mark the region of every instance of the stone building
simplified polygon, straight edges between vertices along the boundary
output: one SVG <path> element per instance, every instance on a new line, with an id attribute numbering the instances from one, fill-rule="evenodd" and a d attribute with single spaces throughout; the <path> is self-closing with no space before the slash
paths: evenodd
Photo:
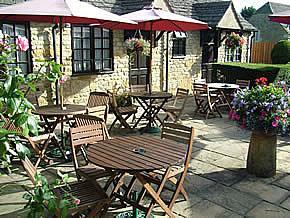
<path id="1" fill-rule="evenodd" d="M 250 47 L 251 32 L 255 29 L 237 13 L 231 1 L 209 0 L 190 0 L 186 1 L 168 0 L 146 0 L 142 1 L 134 0 L 87 0 L 98 7 L 120 15 L 141 9 L 153 3 L 155 7 L 160 8 L 207 22 L 212 29 L 205 31 L 193 31 L 185 33 L 176 32 L 166 33 L 156 42 L 153 51 L 152 74 L 152 84 L 153 90 L 167 90 L 174 93 L 177 87 L 190 88 L 193 79 L 201 77 L 201 67 L 202 63 L 221 61 L 247 61 Z M 112 31 L 90 26 L 66 24 L 63 33 L 63 72 L 70 77 L 64 85 L 64 98 L 66 103 L 72 103 L 85 104 L 91 91 L 119 90 L 120 92 L 128 90 L 130 84 L 140 84 L 147 80 L 147 57 L 140 55 L 135 56 L 133 63 L 129 65 L 129 59 L 124 44 L 125 39 L 135 36 L 139 31 L 116 30 Z M 16 63 L 26 72 L 38 69 L 37 59 L 50 59 L 53 55 L 53 25 L 34 23 L 9 23 L 1 20 L 3 31 L 11 35 L 24 34 L 31 39 L 31 50 L 24 55 L 17 56 Z M 243 36 L 247 41 L 246 45 L 238 49 L 232 57 L 224 45 L 225 35 L 235 31 Z M 45 86 L 47 91 L 43 95 L 50 103 L 53 95 L 50 87 Z M 59 35 L 56 31 L 56 48 L 59 48 Z M 11 4 L 14 0 L 3 0 L 0 3 Z M 149 33 L 141 32 L 145 39 Z"/>
<path id="2" fill-rule="evenodd" d="M 276 3 L 272 2 L 268 2 L 265 4 L 257 10 L 255 14 L 249 19 L 249 22 L 254 25 L 257 29 L 258 30 L 256 34 L 255 35 L 255 41 L 260 42 L 273 42 L 275 43 L 281 40 L 285 40 L 290 39 L 290 32 L 289 25 L 279 24 L 281 23 L 271 22 L 269 19 L 269 15 L 274 14 L 278 14 L 284 11 L 290 10 L 290 1 L 288 5 L 284 4 Z"/>

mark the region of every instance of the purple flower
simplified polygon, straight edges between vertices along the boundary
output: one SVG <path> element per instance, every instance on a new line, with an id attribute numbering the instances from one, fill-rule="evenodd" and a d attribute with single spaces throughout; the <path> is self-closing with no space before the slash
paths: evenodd
<path id="1" fill-rule="evenodd" d="M 273 121 L 272 124 L 273 127 L 277 127 L 278 126 L 278 122 L 277 121 Z"/>

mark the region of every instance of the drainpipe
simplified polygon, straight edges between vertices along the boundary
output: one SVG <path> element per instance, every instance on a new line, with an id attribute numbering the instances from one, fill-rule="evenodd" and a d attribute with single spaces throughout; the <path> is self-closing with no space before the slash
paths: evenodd
<path id="1" fill-rule="evenodd" d="M 57 57 L 56 42 L 56 29 L 59 27 L 57 26 L 59 25 L 55 24 L 52 29 L 52 33 L 53 47 L 53 59 L 57 64 Z M 58 82 L 57 80 L 55 84 L 56 90 L 55 89 L 56 93 L 55 91 L 56 97 L 56 104 L 60 103 L 59 102 L 59 100 L 58 95 L 59 97 L 58 88 Z"/>
<path id="2" fill-rule="evenodd" d="M 169 80 L 168 82 L 169 76 L 169 33 L 167 30 L 166 43 L 166 64 L 165 69 L 166 67 L 165 71 L 166 70 L 165 72 L 166 76 L 165 74 L 166 79 L 165 84 L 166 82 L 165 87 L 165 91 L 168 92 L 168 84 Z"/>
<path id="3" fill-rule="evenodd" d="M 251 33 L 248 40 L 247 55 L 247 62 L 249 63 L 251 60 L 251 54 L 253 42 L 254 36 L 254 32 L 251 32 Z"/>

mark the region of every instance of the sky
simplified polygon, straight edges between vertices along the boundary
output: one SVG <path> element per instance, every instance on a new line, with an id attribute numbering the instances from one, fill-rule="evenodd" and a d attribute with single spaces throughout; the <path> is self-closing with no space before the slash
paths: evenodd
<path id="1" fill-rule="evenodd" d="M 240 12 L 242 8 L 246 6 L 247 7 L 252 6 L 257 9 L 266 3 L 270 1 L 271 2 L 275 2 L 285 4 L 289 4 L 290 6 L 290 0 L 233 0 L 235 7 L 238 12 Z"/>

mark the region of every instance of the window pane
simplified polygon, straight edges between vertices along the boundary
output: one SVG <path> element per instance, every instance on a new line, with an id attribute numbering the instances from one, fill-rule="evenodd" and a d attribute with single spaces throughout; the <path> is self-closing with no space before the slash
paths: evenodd
<path id="1" fill-rule="evenodd" d="M 95 40 L 94 44 L 95 42 L 95 48 L 102 48 L 102 43 L 101 39 L 95 39 L 94 42 Z"/>
<path id="2" fill-rule="evenodd" d="M 3 32 L 4 34 L 8 34 L 10 36 L 14 36 L 13 25 L 7 24 L 3 24 Z"/>
<path id="3" fill-rule="evenodd" d="M 74 64 L 74 71 L 77 72 L 81 72 L 82 70 L 82 62 L 80 61 L 75 61 Z"/>
<path id="4" fill-rule="evenodd" d="M 108 39 L 103 39 L 103 48 L 109 48 L 110 46 L 110 40 Z"/>
<path id="5" fill-rule="evenodd" d="M 15 25 L 15 28 L 16 34 L 14 35 L 19 36 L 17 35 L 25 36 L 25 26 L 23 25 Z"/>
<path id="6" fill-rule="evenodd" d="M 73 27 L 73 37 L 81 37 L 81 27 Z"/>
<path id="7" fill-rule="evenodd" d="M 95 59 L 102 59 L 102 50 L 95 50 Z"/>
<path id="8" fill-rule="evenodd" d="M 17 51 L 17 58 L 19 62 L 26 62 L 27 60 L 27 52 L 25 52 Z"/>
<path id="9" fill-rule="evenodd" d="M 81 39 L 74 39 L 73 46 L 75 48 L 81 48 L 82 47 L 81 44 Z"/>
<path id="10" fill-rule="evenodd" d="M 104 69 L 111 69 L 111 60 L 110 59 L 106 59 L 105 61 L 104 59 Z"/>
<path id="11" fill-rule="evenodd" d="M 90 50 L 84 50 L 83 53 L 83 59 L 86 60 L 91 58 L 90 55 Z"/>
<path id="12" fill-rule="evenodd" d="M 82 51 L 80 50 L 74 50 L 74 60 L 82 60 Z"/>
<path id="13" fill-rule="evenodd" d="M 91 69 L 90 65 L 91 67 L 90 61 L 85 61 L 83 62 L 84 70 L 85 71 L 89 71 Z"/>
<path id="14" fill-rule="evenodd" d="M 83 39 L 83 48 L 90 48 L 90 39 Z"/>
<path id="15" fill-rule="evenodd" d="M 83 27 L 83 33 L 82 37 L 90 37 L 90 28 L 88 27 Z"/>
<path id="16" fill-rule="evenodd" d="M 97 37 L 101 37 L 102 36 L 101 33 L 101 29 L 99 28 L 94 28 L 94 36 Z"/>
<path id="17" fill-rule="evenodd" d="M 96 60 L 95 63 L 95 69 L 97 70 L 101 70 L 102 69 L 102 65 L 100 60 Z"/>
<path id="18" fill-rule="evenodd" d="M 103 58 L 105 59 L 106 58 L 110 58 L 110 50 L 106 49 L 107 50 L 103 50 Z"/>
<path id="19" fill-rule="evenodd" d="M 107 29 L 103 29 L 103 37 L 108 38 L 109 38 L 110 34 L 109 35 L 109 30 Z"/>
<path id="20" fill-rule="evenodd" d="M 27 64 L 19 64 L 19 66 L 18 66 L 22 71 L 23 72 L 27 72 L 28 71 L 27 66 Z"/>

